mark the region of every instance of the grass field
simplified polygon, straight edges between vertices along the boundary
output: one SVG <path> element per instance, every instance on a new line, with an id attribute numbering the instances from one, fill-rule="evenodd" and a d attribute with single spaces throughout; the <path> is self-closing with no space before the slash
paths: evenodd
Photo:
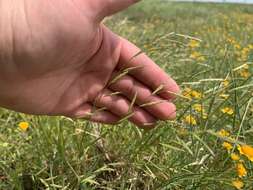
<path id="1" fill-rule="evenodd" d="M 149 131 L 138 129 L 127 122 L 121 124 L 117 126 L 104 126 L 80 120 L 76 121 L 62 117 L 38 117 L 20 114 L 5 110 L 0 110 L 0 190 L 15 189 L 19 190 L 42 189 L 54 190 L 63 189 L 74 189 L 87 190 L 91 189 L 126 190 L 209 190 L 253 189 L 253 82 L 252 78 L 253 68 L 253 5 L 231 5 L 215 4 L 173 3 L 157 0 L 147 0 L 125 12 L 107 20 L 107 24 L 114 31 L 129 39 L 138 45 L 175 79 L 181 86 L 182 94 L 177 97 L 178 115 L 176 121 L 160 122 L 156 129 Z M 19 122 L 27 122 L 30 126 L 26 129 L 26 123 L 19 127 Z"/>

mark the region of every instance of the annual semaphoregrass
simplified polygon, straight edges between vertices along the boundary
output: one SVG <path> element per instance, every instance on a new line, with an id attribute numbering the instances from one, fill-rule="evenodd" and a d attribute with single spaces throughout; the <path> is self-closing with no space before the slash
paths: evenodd
<path id="1" fill-rule="evenodd" d="M 147 0 L 125 12 L 108 19 L 106 23 L 112 30 L 136 43 L 180 84 L 182 92 L 177 98 L 178 115 L 176 121 L 160 121 L 156 129 L 147 131 L 139 129 L 126 122 L 113 126 L 101 125 L 87 122 L 83 120 L 73 120 L 63 117 L 42 117 L 25 115 L 1 109 L 0 120 L 0 190 L 15 189 L 19 190 L 42 189 L 54 190 L 63 189 L 78 189 L 83 190 L 96 189 L 127 190 L 209 190 L 252 189 L 253 185 L 253 84 L 252 76 L 253 72 L 253 5 L 238 5 L 183 3 L 175 3 L 159 0 Z"/>

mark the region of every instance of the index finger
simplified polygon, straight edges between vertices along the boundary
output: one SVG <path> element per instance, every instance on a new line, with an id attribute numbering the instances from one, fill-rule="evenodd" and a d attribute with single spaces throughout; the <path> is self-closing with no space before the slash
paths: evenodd
<path id="1" fill-rule="evenodd" d="M 141 82 L 152 90 L 155 90 L 161 86 L 163 87 L 159 95 L 160 96 L 166 99 L 170 100 L 174 98 L 176 93 L 177 95 L 180 91 L 179 87 L 175 81 L 164 71 L 156 64 L 145 54 L 144 53 L 138 54 L 141 50 L 138 48 L 133 44 L 126 40 L 122 38 L 121 37 L 122 42 L 122 46 L 120 58 L 118 66 L 118 70 L 122 70 L 130 68 L 137 68 L 132 70 L 129 74 Z"/>

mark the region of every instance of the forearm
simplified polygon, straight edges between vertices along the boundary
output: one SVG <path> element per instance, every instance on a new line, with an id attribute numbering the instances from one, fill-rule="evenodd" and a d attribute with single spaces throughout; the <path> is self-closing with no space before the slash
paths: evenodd
<path id="1" fill-rule="evenodd" d="M 13 37 L 12 22 L 12 14 L 13 14 L 12 10 L 11 1 L 0 0 L 0 83 L 2 86 L 1 82 L 10 74 L 10 70 L 13 66 L 12 65 L 13 60 L 12 55 L 14 50 L 13 46 L 15 45 Z M 1 87 L 0 85 L 0 89 L 1 91 Z"/>
<path id="2" fill-rule="evenodd" d="M 6 81 L 11 60 L 11 56 L 10 56 L 12 40 L 11 39 L 11 31 L 12 33 L 10 26 L 11 26 L 10 22 L 11 14 L 11 10 L 7 10 L 7 2 L 9 1 L 0 0 L 0 107 L 5 106 L 7 101 L 7 97 L 6 92 L 7 94 L 6 87 L 6 83 L 8 83 L 8 81 Z"/>

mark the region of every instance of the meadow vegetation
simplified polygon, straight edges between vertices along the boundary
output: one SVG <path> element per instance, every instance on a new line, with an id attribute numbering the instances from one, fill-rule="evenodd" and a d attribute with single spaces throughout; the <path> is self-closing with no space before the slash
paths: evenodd
<path id="1" fill-rule="evenodd" d="M 147 0 L 125 12 L 106 20 L 106 24 L 114 31 L 137 44 L 177 81 L 180 85 L 182 92 L 177 98 L 178 115 L 176 121 L 160 121 L 156 129 L 147 131 L 139 129 L 125 121 L 118 125 L 114 126 L 94 124 L 83 120 L 74 120 L 63 117 L 40 117 L 21 114 L 2 109 L 0 113 L 0 190 L 15 189 L 46 189 L 50 190 L 67 189 L 147 190 L 220 190 L 243 189 L 250 190 L 253 186 L 253 34 L 253 6 L 247 5 L 180 3 L 175 3 L 159 0 Z"/>

